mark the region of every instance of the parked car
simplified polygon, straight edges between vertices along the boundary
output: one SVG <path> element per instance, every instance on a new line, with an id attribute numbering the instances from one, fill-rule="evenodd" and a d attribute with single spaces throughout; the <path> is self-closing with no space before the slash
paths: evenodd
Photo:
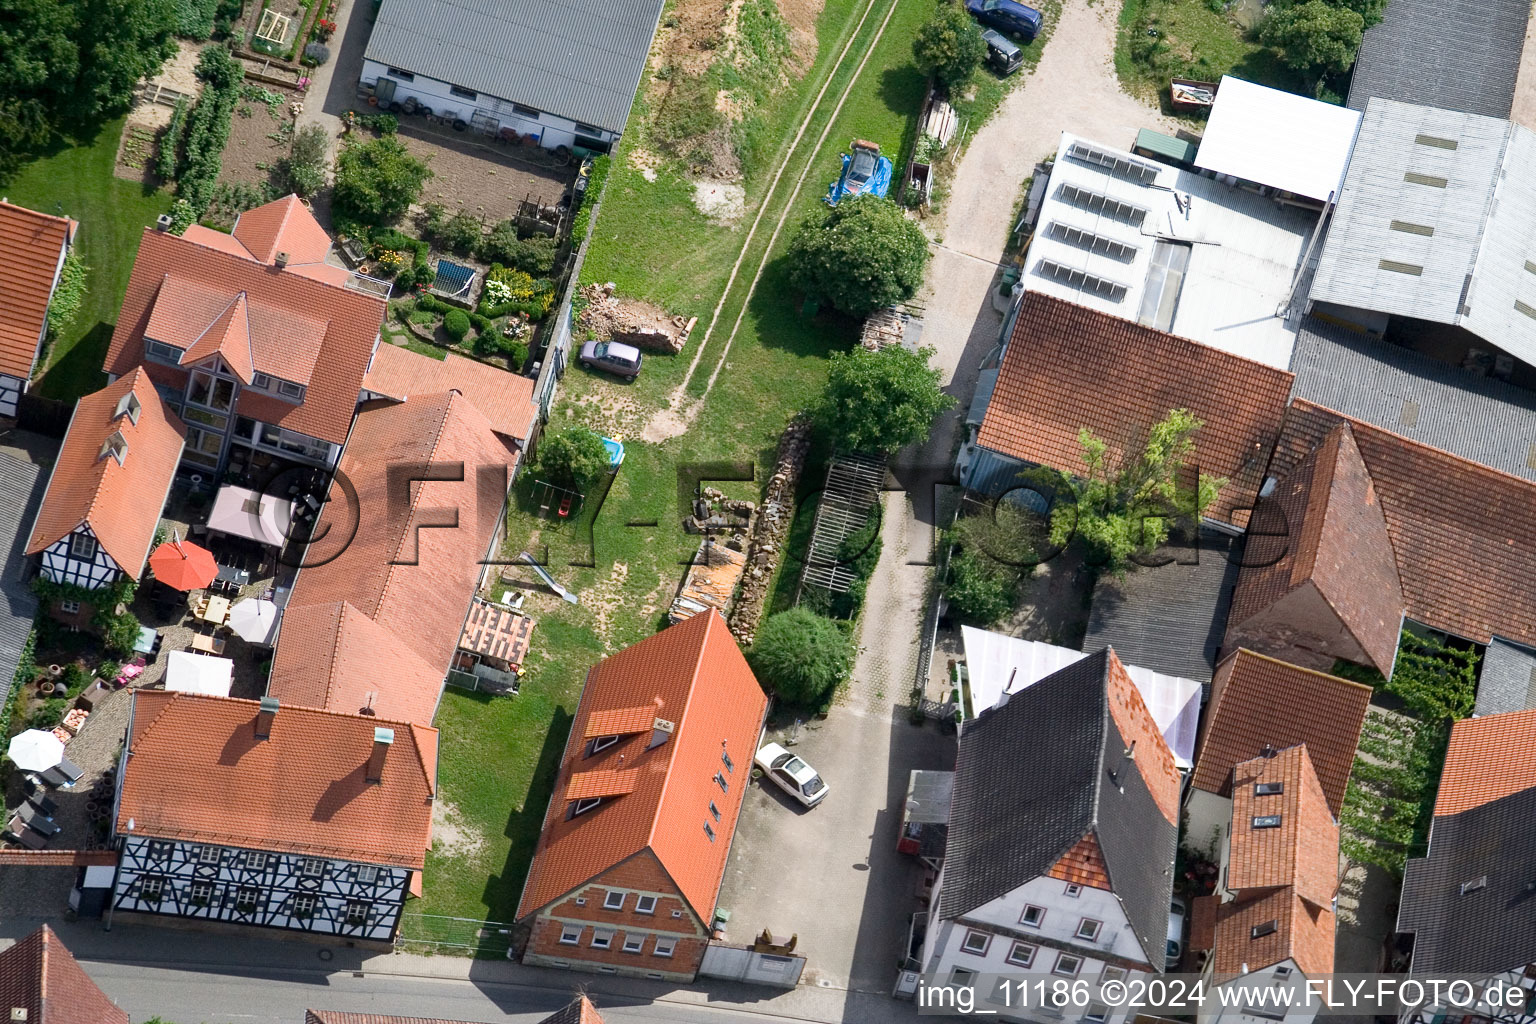
<path id="1" fill-rule="evenodd" d="M 582 367 L 590 370 L 599 369 L 622 377 L 630 381 L 634 380 L 640 371 L 642 363 L 642 356 L 639 350 L 633 346 L 617 342 L 587 342 L 582 347 L 578 361 Z"/>
<path id="2" fill-rule="evenodd" d="M 824 799 L 829 790 L 817 772 L 802 759 L 775 743 L 769 743 L 758 751 L 754 760 L 765 776 L 806 806 L 812 808 Z"/>
<path id="3" fill-rule="evenodd" d="M 987 63 L 1000 76 L 1005 77 L 1017 70 L 1023 64 L 1023 55 L 1021 49 L 1009 39 L 993 29 L 988 29 L 981 33 L 987 46 Z"/>
<path id="4" fill-rule="evenodd" d="M 1187 906 L 1181 897 L 1173 897 L 1167 932 L 1166 957 L 1166 969 L 1170 971 L 1175 970 L 1183 952 L 1183 935 L 1185 922 L 1187 915 Z"/>
<path id="5" fill-rule="evenodd" d="M 1014 35 L 1026 44 L 1032 42 L 1043 26 L 1043 17 L 1040 11 L 1015 0 L 966 0 L 966 9 L 980 23 L 1001 32 Z"/>

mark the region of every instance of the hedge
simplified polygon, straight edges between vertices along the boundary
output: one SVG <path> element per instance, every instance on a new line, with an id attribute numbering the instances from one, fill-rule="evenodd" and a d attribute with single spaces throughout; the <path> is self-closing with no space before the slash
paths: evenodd
<path id="1" fill-rule="evenodd" d="M 588 183 L 583 195 L 582 202 L 572 222 L 571 234 L 574 244 L 579 245 L 587 235 L 592 208 L 596 206 L 605 183 L 610 164 L 610 157 L 605 155 L 596 158 L 589 176 Z"/>
<path id="2" fill-rule="evenodd" d="M 157 172 L 163 181 L 169 182 L 175 178 L 178 159 L 178 152 L 186 126 L 188 110 L 188 103 L 186 95 L 177 100 L 170 123 L 161 139 L 157 167 Z"/>
<path id="3" fill-rule="evenodd" d="M 190 113 L 184 154 L 178 179 L 178 195 L 189 203 L 199 215 L 209 206 L 221 167 L 222 153 L 229 137 L 231 117 L 240 96 L 240 83 L 244 73 L 243 66 L 221 46 L 211 46 L 204 49 L 198 63 L 197 74 L 206 84 L 202 97 Z"/>

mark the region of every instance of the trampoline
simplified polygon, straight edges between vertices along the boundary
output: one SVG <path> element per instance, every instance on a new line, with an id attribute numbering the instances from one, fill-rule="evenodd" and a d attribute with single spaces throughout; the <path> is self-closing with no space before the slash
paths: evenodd
<path id="1" fill-rule="evenodd" d="M 440 259 L 436 266 L 436 274 L 431 290 L 444 296 L 467 298 L 476 274 L 475 268 L 460 265 L 446 259 Z"/>

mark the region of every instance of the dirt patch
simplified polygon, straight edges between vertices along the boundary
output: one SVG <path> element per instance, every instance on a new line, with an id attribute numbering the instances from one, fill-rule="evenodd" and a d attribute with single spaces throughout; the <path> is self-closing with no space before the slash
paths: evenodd
<path id="1" fill-rule="evenodd" d="M 649 413 L 627 393 L 624 385 L 603 379 L 590 393 L 577 400 L 574 405 L 578 421 L 606 436 L 620 440 L 641 435 L 645 429 Z"/>
<path id="2" fill-rule="evenodd" d="M 637 146 L 630 151 L 628 158 L 630 164 L 640 171 L 641 175 L 649 182 L 657 181 L 657 172 L 662 164 L 661 158 L 652 152 L 641 146 Z"/>
<path id="3" fill-rule="evenodd" d="M 299 93 L 272 86 L 245 86 L 232 117 L 229 139 L 224 151 L 219 181 L 258 184 L 268 180 L 271 166 L 289 153 L 293 133 L 292 104 L 299 101 Z M 266 102 L 261 96 L 276 97 L 275 102 Z"/>
<path id="4" fill-rule="evenodd" d="M 655 304 L 614 295 L 610 287 L 591 284 L 581 290 L 586 303 L 577 321 L 578 331 L 590 331 L 594 339 L 599 341 L 614 340 L 651 351 L 677 355 L 685 347 L 695 320 L 671 314 Z"/>
<path id="5" fill-rule="evenodd" d="M 629 575 L 628 563 L 615 562 L 609 577 L 590 589 L 583 595 L 594 616 L 594 631 L 607 647 L 612 649 L 611 624 L 614 609 L 627 603 L 623 590 Z"/>
<path id="6" fill-rule="evenodd" d="M 467 133 L 429 131 L 415 120 L 403 124 L 398 136 L 412 153 L 426 160 L 434 175 L 426 181 L 420 200 L 422 204 L 439 203 L 451 211 L 463 209 L 490 225 L 514 216 L 524 198 L 545 205 L 559 204 L 575 174 L 574 167 L 536 167 L 511 157 L 518 149 L 494 142 L 480 143 Z"/>
<path id="7" fill-rule="evenodd" d="M 803 71 L 813 63 L 817 48 L 816 23 L 824 7 L 824 0 L 777 0 L 777 6 L 790 31 L 790 42 L 799 71 Z"/>
<path id="8" fill-rule="evenodd" d="M 710 220 L 724 226 L 736 226 L 745 214 L 745 192 L 742 185 L 732 182 L 703 179 L 694 183 L 693 201 L 697 209 Z"/>
<path id="9" fill-rule="evenodd" d="M 432 815 L 432 844 L 435 852 L 441 856 L 456 857 L 468 857 L 478 852 L 484 844 L 483 837 L 473 828 L 466 823 L 455 805 L 439 797 L 434 804 Z"/>
<path id="10" fill-rule="evenodd" d="M 143 183 L 149 186 L 161 184 L 155 170 L 160 137 L 164 130 L 151 125 L 130 123 L 125 125 L 120 140 L 113 176 L 121 179 Z"/>

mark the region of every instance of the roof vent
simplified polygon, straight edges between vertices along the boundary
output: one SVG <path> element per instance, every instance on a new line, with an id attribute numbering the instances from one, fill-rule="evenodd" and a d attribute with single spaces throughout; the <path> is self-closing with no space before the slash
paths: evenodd
<path id="1" fill-rule="evenodd" d="M 10 1020 L 13 1022 L 24 1022 L 28 1020 L 28 1009 L 25 1007 L 12 1007 L 10 1011 Z"/>
<path id="2" fill-rule="evenodd" d="M 270 735 L 275 716 L 279 709 L 280 703 L 278 697 L 264 696 L 260 700 L 257 718 L 255 724 L 255 738 L 260 739 L 267 739 Z"/>
<path id="3" fill-rule="evenodd" d="M 675 731 L 675 723 L 657 716 L 653 721 L 651 738 L 647 745 L 647 750 L 656 747 L 667 741 Z"/>
<path id="4" fill-rule="evenodd" d="M 1459 887 L 1459 895 L 1466 895 L 1486 888 L 1489 879 L 1484 875 L 1462 883 Z"/>
<path id="5" fill-rule="evenodd" d="M 1251 939 L 1255 939 L 1276 933 L 1278 929 L 1278 920 L 1270 920 L 1251 927 Z"/>
<path id="6" fill-rule="evenodd" d="M 289 254 L 285 251 L 281 251 L 275 254 L 274 262 L 274 266 L 279 269 L 283 269 L 288 265 L 290 258 Z"/>
<path id="7" fill-rule="evenodd" d="M 98 458 L 104 459 L 110 456 L 115 458 L 119 465 L 123 464 L 128 448 L 128 444 L 121 431 L 114 431 L 103 443 Z"/>

